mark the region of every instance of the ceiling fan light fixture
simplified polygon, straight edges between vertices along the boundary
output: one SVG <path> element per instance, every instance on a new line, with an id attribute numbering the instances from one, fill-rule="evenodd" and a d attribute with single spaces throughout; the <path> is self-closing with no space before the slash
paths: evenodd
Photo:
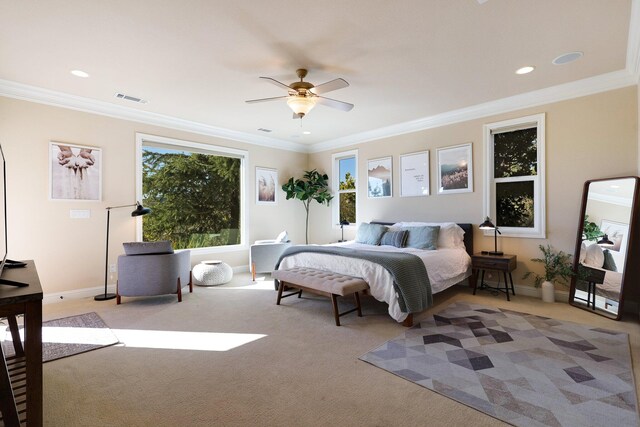
<path id="1" fill-rule="evenodd" d="M 291 96 L 287 98 L 287 103 L 292 110 L 297 115 L 301 118 L 305 116 L 316 104 L 316 100 L 312 98 L 303 96 Z"/>

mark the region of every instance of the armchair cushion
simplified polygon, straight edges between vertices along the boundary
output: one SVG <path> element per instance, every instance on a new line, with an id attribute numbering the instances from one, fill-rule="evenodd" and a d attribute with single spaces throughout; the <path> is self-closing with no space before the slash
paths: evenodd
<path id="1" fill-rule="evenodd" d="M 163 254 L 169 254 L 174 253 L 171 243 L 171 241 L 158 241 L 156 242 L 131 242 L 123 243 L 125 253 L 127 256 L 134 255 Z"/>

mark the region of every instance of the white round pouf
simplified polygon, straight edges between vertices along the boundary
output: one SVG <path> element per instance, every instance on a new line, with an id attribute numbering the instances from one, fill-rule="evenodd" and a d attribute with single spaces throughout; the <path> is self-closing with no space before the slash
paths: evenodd
<path id="1" fill-rule="evenodd" d="M 203 261 L 194 267 L 192 271 L 194 282 L 194 284 L 201 286 L 213 286 L 225 284 L 231 280 L 233 276 L 233 269 L 227 264 L 218 260 L 213 260 L 209 261 Z"/>

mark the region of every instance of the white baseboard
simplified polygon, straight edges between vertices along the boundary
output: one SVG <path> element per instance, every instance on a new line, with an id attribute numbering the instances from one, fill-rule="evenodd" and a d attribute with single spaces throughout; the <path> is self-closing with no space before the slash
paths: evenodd
<path id="1" fill-rule="evenodd" d="M 92 287 L 68 291 L 64 291 L 55 293 L 44 293 L 43 298 L 43 304 L 57 303 L 66 300 L 73 300 L 91 297 L 104 293 L 104 285 L 100 286 Z M 116 289 L 116 284 L 107 285 L 107 293 L 115 293 Z"/>
<path id="2" fill-rule="evenodd" d="M 44 293 L 43 298 L 43 304 L 57 303 L 66 300 L 76 300 L 95 296 L 104 292 L 104 285 L 79 289 L 75 290 L 50 293 Z M 249 265 L 235 266 L 232 269 L 234 273 L 245 273 L 250 271 Z M 116 293 L 116 284 L 107 285 L 107 293 Z"/>
<path id="3" fill-rule="evenodd" d="M 530 297 L 541 298 L 541 288 L 537 288 L 530 286 L 526 286 L 514 284 L 514 287 L 516 295 L 528 296 Z M 556 302 L 563 302 L 568 303 L 569 299 L 569 292 L 565 290 L 558 290 L 556 289 L 554 294 Z M 496 286 L 499 284 L 494 282 L 488 281 L 484 281 L 490 286 Z M 504 284 L 500 284 L 501 287 L 504 287 Z"/>

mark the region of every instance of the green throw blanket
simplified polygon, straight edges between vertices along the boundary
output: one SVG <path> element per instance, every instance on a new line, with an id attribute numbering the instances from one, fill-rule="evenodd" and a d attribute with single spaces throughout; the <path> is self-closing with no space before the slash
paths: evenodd
<path id="1" fill-rule="evenodd" d="M 307 252 L 320 253 L 367 260 L 382 266 L 392 275 L 394 287 L 398 296 L 398 301 L 401 311 L 407 313 L 416 313 L 421 312 L 432 305 L 433 301 L 430 283 L 424 263 L 418 256 L 406 253 L 369 251 L 338 247 L 297 245 L 285 249 L 274 269 L 278 269 L 282 259 L 295 254 Z M 278 284 L 276 280 L 276 289 Z"/>

